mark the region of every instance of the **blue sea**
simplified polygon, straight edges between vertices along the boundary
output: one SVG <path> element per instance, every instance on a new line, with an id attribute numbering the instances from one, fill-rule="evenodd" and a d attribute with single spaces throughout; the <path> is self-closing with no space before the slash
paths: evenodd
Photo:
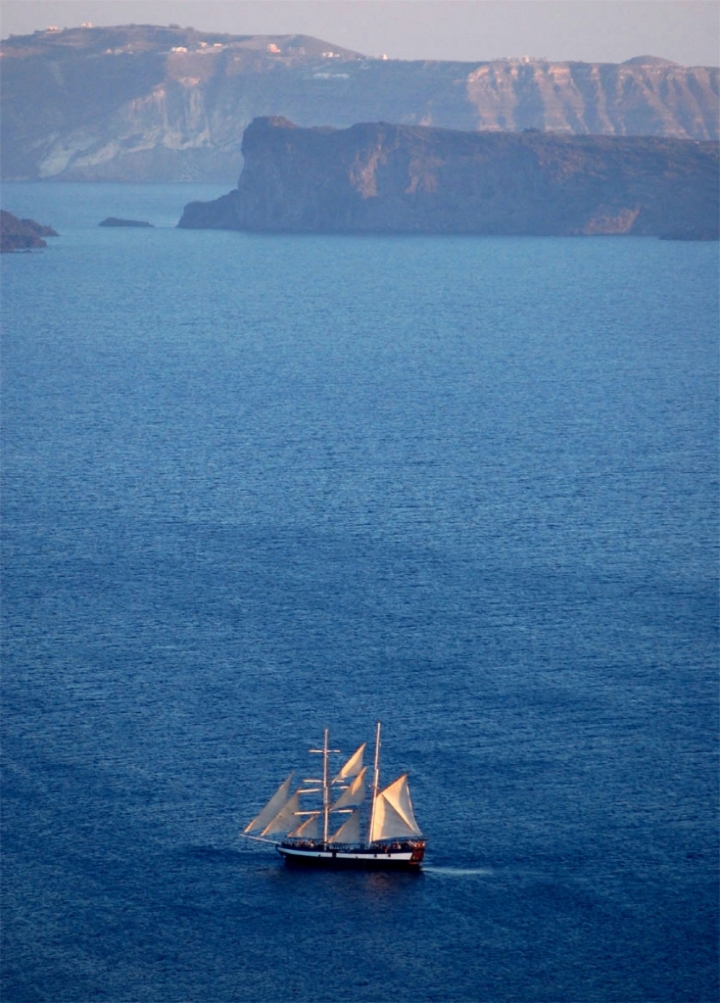
<path id="1" fill-rule="evenodd" d="M 218 196 L 230 186 L 7 184 L 2 207 L 58 229 L 45 251 L 2 257 L 3 492 L 3 1003 L 715 1003 L 718 997 L 718 552 L 718 245 L 635 238 L 538 238 L 281 236 L 175 229 L 185 202 Z M 373 735 L 376 720 L 383 722 L 383 780 L 409 770 L 415 813 L 429 844 L 423 874 L 304 872 L 285 867 L 273 848 L 237 836 L 291 769 L 306 771 L 324 730 L 347 755 Z M 151 221 L 154 229 L 98 228 L 111 215 Z"/>

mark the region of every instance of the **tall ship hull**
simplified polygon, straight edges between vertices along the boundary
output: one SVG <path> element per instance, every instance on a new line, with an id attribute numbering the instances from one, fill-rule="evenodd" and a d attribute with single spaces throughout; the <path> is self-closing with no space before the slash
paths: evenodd
<path id="1" fill-rule="evenodd" d="M 379 722 L 376 731 L 374 768 L 369 804 L 366 800 L 366 768 L 363 763 L 366 744 L 361 745 L 333 777 L 329 758 L 341 751 L 330 748 L 327 728 L 322 748 L 307 750 L 311 753 L 322 755 L 322 777 L 305 778 L 296 790 L 292 792 L 293 773 L 283 782 L 270 800 L 241 835 L 273 844 L 286 863 L 290 866 L 418 871 L 422 863 L 426 844 L 414 815 L 406 773 L 382 790 L 379 783 L 380 739 L 381 727 Z"/>
<path id="2" fill-rule="evenodd" d="M 374 847 L 351 847 L 334 849 L 308 846 L 302 847 L 287 843 L 278 844 L 277 849 L 287 864 L 291 866 L 386 870 L 420 870 L 425 850 L 425 842 L 421 840 L 411 842 L 392 844 L 386 848 Z"/>

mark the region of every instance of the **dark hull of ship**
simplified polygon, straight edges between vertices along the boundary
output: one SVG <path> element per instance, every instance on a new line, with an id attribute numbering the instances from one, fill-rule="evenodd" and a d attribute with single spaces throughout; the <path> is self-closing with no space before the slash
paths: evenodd
<path id="1" fill-rule="evenodd" d="M 304 867 L 317 867 L 339 869 L 363 869 L 419 871 L 424 855 L 425 843 L 420 841 L 412 841 L 383 846 L 365 847 L 361 846 L 331 847 L 324 847 L 320 844 L 306 843 L 302 844 L 282 843 L 276 847 L 288 865 Z"/>

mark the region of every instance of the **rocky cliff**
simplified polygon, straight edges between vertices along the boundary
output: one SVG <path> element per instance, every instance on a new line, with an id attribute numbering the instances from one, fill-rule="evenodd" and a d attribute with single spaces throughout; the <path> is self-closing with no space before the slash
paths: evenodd
<path id="1" fill-rule="evenodd" d="M 306 36 L 257 37 L 210 34 L 172 27 L 128 26 L 41 32 L 4 41 L 1 47 L 1 168 L 4 179 L 157 181 L 178 180 L 234 181 L 241 167 L 240 142 L 244 129 L 256 115 L 283 115 L 303 126 L 326 123 L 342 128 L 360 121 L 386 121 L 476 131 L 520 131 L 531 128 L 568 134 L 645 135 L 705 140 L 718 138 L 719 72 L 717 68 L 687 68 L 646 56 L 618 65 L 508 59 L 484 63 L 420 62 L 373 59 Z"/>
<path id="2" fill-rule="evenodd" d="M 356 125 L 346 130 L 327 128 L 301 129 L 282 118 L 264 118 L 253 121 L 242 140 L 245 163 L 237 189 L 212 203 L 189 203 L 179 223 L 180 227 L 304 232 L 448 233 L 565 235 L 598 234 L 678 235 L 710 238 L 717 236 L 719 164 L 718 143 L 641 137 L 564 136 L 545 133 L 475 133 L 377 123 Z"/>

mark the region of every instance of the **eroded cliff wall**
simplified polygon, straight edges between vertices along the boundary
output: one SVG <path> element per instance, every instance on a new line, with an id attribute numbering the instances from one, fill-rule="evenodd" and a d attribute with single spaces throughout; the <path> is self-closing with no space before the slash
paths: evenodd
<path id="1" fill-rule="evenodd" d="M 719 164 L 718 143 L 643 137 L 566 136 L 546 133 L 475 133 L 381 123 L 359 124 L 343 131 L 330 128 L 302 129 L 281 118 L 260 118 L 247 129 L 243 141 L 245 163 L 237 189 L 215 202 L 188 204 L 180 222 L 180 227 L 299 232 L 449 233 L 565 235 L 598 234 L 668 235 L 701 238 L 717 236 Z"/>
<path id="2" fill-rule="evenodd" d="M 240 144 L 244 128 L 258 115 L 282 115 L 304 126 L 325 122 L 342 128 L 360 121 L 386 121 L 466 130 L 517 131 L 533 128 L 569 134 L 646 135 L 699 139 L 718 139 L 719 72 L 716 68 L 684 67 L 646 56 L 620 65 L 568 63 L 507 59 L 488 63 L 418 62 L 372 59 L 308 36 L 232 36 L 149 26 L 83 28 L 11 38 L 1 43 L 1 168 L 4 179 L 120 180 L 207 180 L 234 181 L 241 167 Z"/>

